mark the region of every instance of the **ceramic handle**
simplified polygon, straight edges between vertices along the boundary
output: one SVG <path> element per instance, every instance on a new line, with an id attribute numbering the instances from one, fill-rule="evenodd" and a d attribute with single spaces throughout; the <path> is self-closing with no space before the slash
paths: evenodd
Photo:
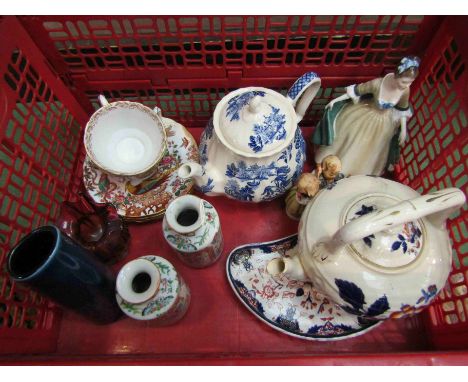
<path id="1" fill-rule="evenodd" d="M 317 74 L 313 72 L 308 72 L 297 79 L 293 85 L 289 90 L 287 94 L 288 99 L 290 99 L 296 111 L 297 118 L 297 122 L 301 121 L 310 104 L 315 97 L 321 85 L 321 81 Z"/>
<path id="2" fill-rule="evenodd" d="M 365 215 L 346 224 L 334 235 L 332 241 L 338 245 L 343 244 L 348 244 L 385 229 L 431 215 L 429 219 L 434 224 L 439 226 L 444 224 L 449 215 L 465 203 L 466 198 L 463 192 L 456 188 L 449 188 L 444 190 L 438 191 L 401 202 L 393 206 Z"/>
<path id="3" fill-rule="evenodd" d="M 100 103 L 102 107 L 109 105 L 109 103 L 104 95 L 100 94 L 98 97 L 99 103 Z"/>
<path id="4" fill-rule="evenodd" d="M 161 118 L 162 118 L 162 110 L 157 106 L 156 105 L 153 109 L 154 112 Z"/>

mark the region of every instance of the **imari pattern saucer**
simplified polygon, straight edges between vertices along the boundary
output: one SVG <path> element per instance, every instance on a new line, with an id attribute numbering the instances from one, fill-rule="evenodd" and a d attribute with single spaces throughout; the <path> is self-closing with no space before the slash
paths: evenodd
<path id="1" fill-rule="evenodd" d="M 94 165 L 87 156 L 84 162 L 83 175 L 85 188 L 94 201 L 98 203 L 111 203 L 116 207 L 118 214 L 128 221 L 141 222 L 162 218 L 165 212 L 166 206 L 176 197 L 191 193 L 193 186 L 193 180 L 179 178 L 177 171 L 181 164 L 190 161 L 199 162 L 198 147 L 192 135 L 180 124 L 168 118 L 163 118 L 166 130 L 168 150 L 159 164 L 157 172 L 150 178 L 145 180 L 137 186 L 133 186 L 127 178 L 105 173 Z"/>
<path id="2" fill-rule="evenodd" d="M 228 257 L 226 269 L 229 282 L 236 295 L 247 308 L 259 319 L 275 329 L 288 335 L 308 340 L 326 341 L 344 339 L 363 334 L 380 324 L 380 322 L 362 324 L 358 322 L 357 317 L 346 312 L 312 287 L 312 283 L 308 282 L 288 280 L 285 276 L 271 276 L 266 270 L 267 264 L 273 259 L 284 256 L 288 256 L 288 252 L 293 250 L 297 243 L 297 234 L 276 241 L 244 245 L 233 250 Z"/>

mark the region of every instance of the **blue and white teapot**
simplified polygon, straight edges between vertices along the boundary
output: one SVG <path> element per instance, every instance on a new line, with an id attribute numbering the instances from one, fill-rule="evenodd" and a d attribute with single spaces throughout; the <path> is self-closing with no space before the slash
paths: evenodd
<path id="1" fill-rule="evenodd" d="M 309 72 L 300 77 L 289 90 L 286 97 L 275 91 L 260 87 L 241 88 L 226 95 L 216 106 L 213 118 L 209 122 L 201 137 L 200 146 L 200 164 L 193 162 L 183 164 L 178 171 L 182 178 L 192 177 L 201 191 L 210 195 L 224 194 L 229 197 L 243 201 L 254 202 L 268 201 L 284 194 L 293 184 L 301 173 L 305 159 L 305 142 L 298 124 L 302 119 L 308 107 L 320 88 L 321 80 L 315 73 Z"/>

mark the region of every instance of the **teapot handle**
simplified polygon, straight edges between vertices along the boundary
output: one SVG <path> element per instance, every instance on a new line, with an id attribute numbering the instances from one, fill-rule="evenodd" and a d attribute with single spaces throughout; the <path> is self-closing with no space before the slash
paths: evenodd
<path id="1" fill-rule="evenodd" d="M 385 229 L 430 215 L 438 214 L 430 218 L 432 222 L 437 225 L 443 225 L 448 216 L 465 203 L 466 198 L 463 192 L 457 188 L 448 188 L 444 190 L 437 191 L 408 200 L 403 201 L 393 206 L 367 214 L 346 224 L 336 232 L 331 241 L 337 246 L 345 244 L 348 244 Z"/>
<path id="2" fill-rule="evenodd" d="M 296 111 L 297 119 L 298 124 L 302 120 L 307 109 L 312 101 L 315 97 L 321 85 L 321 80 L 318 75 L 314 72 L 308 72 L 303 75 L 296 80 L 292 87 L 288 90 L 287 97 L 291 102 Z"/>

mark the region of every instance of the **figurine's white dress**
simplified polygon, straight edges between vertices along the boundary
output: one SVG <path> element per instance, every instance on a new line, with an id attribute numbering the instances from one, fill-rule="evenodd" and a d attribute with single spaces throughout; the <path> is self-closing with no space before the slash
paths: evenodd
<path id="1" fill-rule="evenodd" d="M 348 101 L 335 116 L 328 117 L 328 124 L 323 118 L 318 127 L 322 132 L 317 132 L 318 136 L 328 134 L 323 129 L 329 129 L 328 135 L 332 137 L 332 142 L 330 146 L 319 146 L 316 151 L 315 158 L 316 163 L 321 163 L 324 157 L 328 155 L 337 155 L 342 161 L 342 173 L 349 175 L 367 174 L 374 175 L 381 175 L 386 165 L 389 153 L 390 143 L 400 124 L 400 120 L 402 116 L 409 118 L 411 114 L 408 101 L 409 97 L 409 88 L 405 90 L 397 103 L 387 102 L 381 95 L 381 86 L 385 77 L 375 79 L 368 82 L 347 87 L 347 93 L 354 102 Z"/>

